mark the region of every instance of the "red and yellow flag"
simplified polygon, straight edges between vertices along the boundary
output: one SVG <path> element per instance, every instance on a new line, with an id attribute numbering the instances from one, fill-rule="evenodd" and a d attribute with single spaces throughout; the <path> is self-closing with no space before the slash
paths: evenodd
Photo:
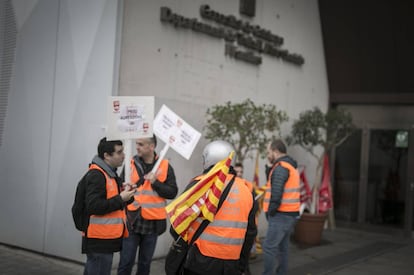
<path id="1" fill-rule="evenodd" d="M 206 219 L 212 222 L 216 213 L 219 201 L 229 169 L 234 152 L 231 152 L 229 156 L 216 164 L 207 174 L 203 175 L 199 182 L 183 193 L 169 204 L 166 207 L 166 211 L 172 226 L 178 234 L 182 236 L 186 241 L 186 236 L 187 230 L 193 221 L 199 217 Z"/>
<path id="2" fill-rule="evenodd" d="M 319 196 L 318 213 L 324 213 L 326 212 L 333 207 L 333 200 L 331 186 L 330 174 L 329 159 L 328 154 L 325 154 L 324 157 L 322 182 L 319 191 Z"/>
<path id="3" fill-rule="evenodd" d="M 304 205 L 304 209 L 308 209 L 309 210 L 311 206 L 312 196 L 312 192 L 305 174 L 305 168 L 303 167 L 300 173 L 300 201 L 301 205 Z"/>
<path id="4" fill-rule="evenodd" d="M 254 187 L 255 191 L 256 199 L 257 199 L 261 198 L 264 194 L 265 190 L 264 186 L 262 187 L 260 187 L 259 176 L 259 158 L 260 154 L 258 150 L 257 152 L 255 164 L 255 168 L 253 180 Z M 261 203 L 260 201 L 259 207 L 261 208 L 262 201 Z"/>

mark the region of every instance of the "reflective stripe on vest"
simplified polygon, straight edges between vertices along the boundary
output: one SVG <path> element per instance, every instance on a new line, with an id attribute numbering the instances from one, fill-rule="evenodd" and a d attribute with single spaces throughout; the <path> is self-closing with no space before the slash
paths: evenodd
<path id="1" fill-rule="evenodd" d="M 137 188 L 134 194 L 134 202 L 128 205 L 127 208 L 130 211 L 135 211 L 141 207 L 141 214 L 143 218 L 150 220 L 157 220 L 166 218 L 166 213 L 165 208 L 166 204 L 166 200 L 158 195 L 158 193 L 153 190 L 151 184 L 149 180 L 145 180 L 143 184 Z M 157 171 L 157 180 L 162 183 L 166 181 L 168 173 L 168 160 L 162 160 L 159 167 Z M 138 182 L 140 178 L 139 174 L 134 163 L 134 158 L 131 161 L 131 182 Z"/>
<path id="2" fill-rule="evenodd" d="M 115 239 L 128 236 L 128 232 L 126 229 L 125 224 L 126 216 L 124 210 L 117 210 L 104 215 L 91 215 L 89 220 L 89 224 L 87 230 L 87 238 L 108 239 Z M 115 179 L 108 176 L 108 175 L 102 168 L 95 164 L 92 164 L 89 168 L 89 170 L 95 169 L 101 171 L 105 177 L 106 181 L 106 198 L 109 199 L 119 194 L 118 185 Z"/>
<path id="3" fill-rule="evenodd" d="M 280 204 L 278 210 L 280 212 L 298 212 L 300 207 L 300 181 L 299 174 L 296 168 L 295 168 L 289 163 L 284 161 L 280 161 L 271 169 L 265 189 L 265 194 L 263 204 L 263 211 L 266 212 L 268 211 L 271 194 L 271 177 L 273 172 L 275 168 L 279 165 L 289 170 L 289 177 L 285 185 L 283 193 Z"/>
<path id="4" fill-rule="evenodd" d="M 232 187 L 218 212 L 215 216 L 214 221 L 210 223 L 196 241 L 197 246 L 203 255 L 220 259 L 228 259 L 235 260 L 239 259 L 247 228 L 249 213 L 252 207 L 253 201 L 252 194 L 246 185 L 244 180 L 236 177 Z M 188 238 L 191 239 L 202 221 L 199 217 L 190 227 L 188 233 Z M 230 181 L 233 175 L 229 175 L 226 179 L 226 184 Z"/>

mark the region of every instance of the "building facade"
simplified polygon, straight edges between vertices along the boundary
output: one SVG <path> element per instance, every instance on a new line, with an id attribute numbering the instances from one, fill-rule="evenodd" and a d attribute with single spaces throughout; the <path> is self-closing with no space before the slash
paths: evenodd
<path id="1" fill-rule="evenodd" d="M 121 0 L 117 1 L 101 0 L 82 1 L 60 0 L 0 0 L 0 26 L 6 26 L 0 36 L 1 65 L 0 108 L 0 169 L 2 194 L 10 194 L 0 200 L 0 218 L 3 222 L 0 231 L 0 242 L 77 261 L 85 261 L 84 256 L 80 254 L 80 233 L 74 229 L 70 211 L 77 183 L 95 154 L 98 141 L 105 133 L 107 97 L 112 95 L 127 96 L 155 96 L 155 111 L 165 104 L 198 131 L 203 132 L 206 111 L 209 107 L 229 101 L 240 102 L 248 98 L 259 104 L 275 104 L 279 110 L 286 111 L 291 120 L 283 125 L 281 135 L 288 135 L 292 120 L 301 112 L 317 106 L 325 110 L 331 105 L 348 105 L 355 115 L 362 138 L 354 137 L 345 145 L 357 150 L 353 156 L 337 152 L 338 171 L 345 169 L 340 162 L 349 158 L 366 154 L 364 120 L 366 109 L 351 102 L 339 101 L 328 94 L 335 80 L 331 75 L 335 68 L 325 55 L 332 56 L 323 40 L 321 23 L 325 20 L 319 13 L 323 3 L 313 0 L 292 0 L 288 1 L 256 0 L 200 1 L 196 0 Z M 180 190 L 186 185 L 190 178 L 201 172 L 201 152 L 207 141 L 202 136 L 189 161 L 171 150 L 166 154 L 175 169 Z M 399 123 L 411 110 L 410 105 L 405 105 L 405 112 L 400 114 L 401 106 L 372 108 L 372 117 L 396 126 L 396 122 L 387 114 L 392 113 Z M 361 213 L 347 200 L 338 210 L 338 218 L 364 223 L 371 210 Z M 292 147 L 288 152 L 311 172 L 316 165 L 312 158 L 298 148 Z M 155 257 L 164 256 L 172 239 L 166 232 L 158 241 Z M 253 179 L 254 160 L 244 162 L 246 179 Z M 360 188 L 359 180 L 343 187 L 336 190 Z M 265 221 L 260 219 L 259 234 L 264 235 Z M 367 192 L 361 189 L 358 204 L 370 198 L 361 196 Z M 411 129 L 409 122 L 401 126 L 392 130 Z M 260 169 L 261 184 L 265 181 L 264 169 Z M 352 162 L 357 166 L 365 166 L 363 157 L 361 162 Z M 390 109 L 381 119 L 376 114 Z M 352 174 L 353 180 L 362 176 Z M 265 159 L 259 162 L 264 168 Z M 368 181 L 364 188 L 370 189 Z"/>

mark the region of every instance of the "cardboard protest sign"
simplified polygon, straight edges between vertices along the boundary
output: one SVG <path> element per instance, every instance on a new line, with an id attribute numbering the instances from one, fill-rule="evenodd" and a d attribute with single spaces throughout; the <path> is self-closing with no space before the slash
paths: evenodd
<path id="1" fill-rule="evenodd" d="M 201 136 L 202 135 L 188 124 L 181 118 L 167 107 L 168 106 L 163 105 L 154 120 L 153 129 L 154 133 L 163 141 L 167 144 L 165 145 L 173 149 L 185 158 L 189 159 L 195 147 Z"/>
<path id="2" fill-rule="evenodd" d="M 107 128 L 106 135 L 108 140 L 123 139 L 134 139 L 139 138 L 152 137 L 153 133 L 154 103 L 154 96 L 115 96 L 108 98 L 107 113 Z"/>

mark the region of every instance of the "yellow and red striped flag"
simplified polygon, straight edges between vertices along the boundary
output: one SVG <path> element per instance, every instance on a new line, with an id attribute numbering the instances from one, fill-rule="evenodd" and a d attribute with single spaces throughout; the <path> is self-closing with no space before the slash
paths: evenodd
<path id="1" fill-rule="evenodd" d="M 332 195 L 330 174 L 329 159 L 328 154 L 324 154 L 322 182 L 319 191 L 318 213 L 324 213 L 326 212 L 333 207 L 333 199 Z"/>
<path id="2" fill-rule="evenodd" d="M 182 236 L 186 240 L 186 236 L 187 230 L 193 221 L 199 217 L 202 217 L 212 222 L 217 210 L 219 200 L 223 190 L 224 183 L 226 179 L 234 152 L 231 152 L 229 156 L 216 164 L 207 174 L 203 175 L 197 183 L 174 200 L 170 204 L 166 206 L 166 211 L 172 226 L 178 234 Z"/>
<path id="3" fill-rule="evenodd" d="M 265 194 L 264 193 L 265 189 L 262 187 L 260 187 L 259 178 L 259 155 L 260 155 L 259 151 L 257 151 L 255 167 L 254 175 L 253 179 L 254 187 L 256 198 L 257 199 L 258 199 Z"/>

